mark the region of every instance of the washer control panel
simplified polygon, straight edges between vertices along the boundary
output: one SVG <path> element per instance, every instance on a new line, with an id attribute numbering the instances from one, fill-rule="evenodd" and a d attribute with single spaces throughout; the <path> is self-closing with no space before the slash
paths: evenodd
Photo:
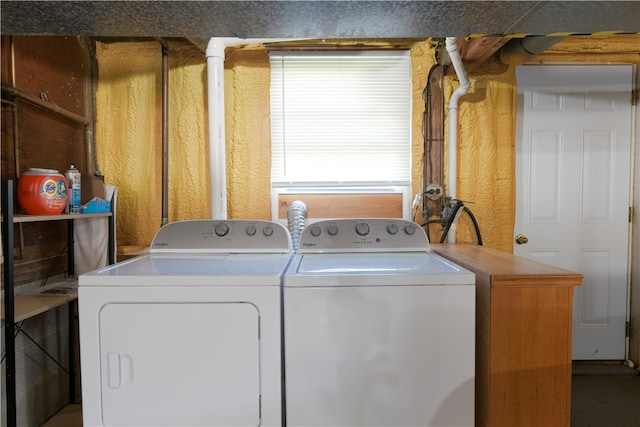
<path id="1" fill-rule="evenodd" d="M 375 218 L 367 218 L 363 219 L 343 219 L 323 220 L 307 225 L 300 236 L 300 253 L 337 252 L 387 252 L 430 251 L 429 242 L 423 229 L 415 222 L 399 219 Z"/>
<path id="2" fill-rule="evenodd" d="M 190 220 L 170 223 L 161 228 L 156 234 L 151 245 L 150 252 L 213 252 L 236 253 L 287 253 L 291 251 L 291 239 L 289 231 L 282 225 L 275 222 L 259 220 Z"/>

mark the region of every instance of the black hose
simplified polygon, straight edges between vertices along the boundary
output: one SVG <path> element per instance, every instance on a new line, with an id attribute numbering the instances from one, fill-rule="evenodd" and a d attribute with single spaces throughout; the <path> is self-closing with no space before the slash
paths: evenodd
<path id="1" fill-rule="evenodd" d="M 424 229 L 427 236 L 429 242 L 431 242 L 429 226 L 430 224 L 437 223 L 441 224 L 444 222 L 440 219 L 431 219 L 433 220 L 429 220 L 426 222 L 421 224 L 421 227 Z"/>
<path id="2" fill-rule="evenodd" d="M 449 231 L 455 220 L 458 212 L 463 206 L 463 202 L 458 200 L 455 204 L 452 210 L 449 215 L 449 218 L 448 218 L 442 235 L 439 243 L 444 243 L 444 240 L 445 241 Z"/>
<path id="3" fill-rule="evenodd" d="M 464 207 L 464 211 L 468 214 L 471 219 L 473 223 L 476 234 L 478 245 L 482 246 L 483 244 L 479 226 L 477 221 L 475 217 L 469 209 L 465 206 Z"/>
<path id="4" fill-rule="evenodd" d="M 472 221 L 477 240 L 477 245 L 483 246 L 483 242 L 479 225 L 471 210 L 466 207 L 462 201 L 456 201 L 456 203 L 452 209 L 446 223 L 441 219 L 435 219 L 429 220 L 421 224 L 421 226 L 425 231 L 428 239 L 431 241 L 429 227 L 429 225 L 435 223 L 444 224 L 444 229 L 439 243 L 443 244 L 446 239 L 452 225 L 460 209 L 462 208 Z"/>

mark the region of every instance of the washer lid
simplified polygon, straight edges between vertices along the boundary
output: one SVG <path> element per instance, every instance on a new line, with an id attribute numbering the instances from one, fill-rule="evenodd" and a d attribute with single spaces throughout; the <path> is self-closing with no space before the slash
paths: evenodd
<path id="1" fill-rule="evenodd" d="M 290 261 L 291 255 L 287 253 L 240 254 L 168 253 L 154 253 L 109 266 L 80 275 L 79 286 L 105 285 L 114 286 L 202 286 L 279 285 L 282 277 Z"/>
<path id="2" fill-rule="evenodd" d="M 328 253 L 326 254 L 301 254 L 296 256 L 292 262 L 285 276 L 284 286 L 308 287 L 329 286 L 367 286 L 390 285 L 434 285 L 457 284 L 475 284 L 475 275 L 469 271 L 435 254 L 429 253 Z"/>
<path id="3" fill-rule="evenodd" d="M 445 264 L 438 263 L 434 258 L 418 253 L 410 253 L 402 254 L 398 253 L 380 254 L 375 255 L 358 253 L 350 254 L 329 254 L 319 255 L 308 254 L 303 256 L 298 266 L 297 273 L 302 274 L 383 274 L 414 273 L 429 269 L 430 273 L 451 271 L 451 267 Z"/>

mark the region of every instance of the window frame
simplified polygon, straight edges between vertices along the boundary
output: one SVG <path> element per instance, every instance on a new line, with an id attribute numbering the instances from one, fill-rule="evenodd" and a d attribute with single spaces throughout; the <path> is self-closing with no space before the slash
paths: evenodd
<path id="1" fill-rule="evenodd" d="M 288 181 L 284 180 L 278 181 L 271 180 L 272 218 L 278 221 L 278 195 L 283 194 L 381 194 L 401 194 L 403 201 L 402 205 L 403 218 L 409 219 L 411 209 L 412 149 L 412 128 L 411 123 L 412 111 L 411 51 L 407 49 L 389 50 L 373 50 L 343 51 L 313 51 L 295 52 L 275 50 L 270 51 L 270 60 L 275 55 L 300 56 L 325 56 L 329 55 L 344 56 L 346 52 L 351 58 L 359 55 L 378 56 L 393 56 L 405 59 L 407 64 L 403 64 L 407 71 L 406 91 L 406 99 L 407 105 L 403 106 L 407 129 L 406 138 L 401 144 L 405 144 L 406 180 L 360 181 Z M 273 156 L 274 147 L 272 146 L 271 151 Z M 271 170 L 273 175 L 273 159 Z"/>

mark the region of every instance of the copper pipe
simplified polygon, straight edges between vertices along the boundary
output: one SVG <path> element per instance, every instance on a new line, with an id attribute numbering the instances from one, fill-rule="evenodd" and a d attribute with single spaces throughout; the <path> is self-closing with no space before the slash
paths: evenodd
<path id="1" fill-rule="evenodd" d="M 2 85 L 2 91 L 22 100 L 68 119 L 74 122 L 84 125 L 88 125 L 88 120 L 84 117 L 64 109 L 55 104 L 48 101 L 45 101 L 37 97 L 17 88 L 5 85 Z"/>
<path id="2" fill-rule="evenodd" d="M 169 178 L 168 163 L 168 68 L 168 55 L 169 51 L 167 42 L 163 38 L 158 38 L 157 41 L 161 44 L 162 50 L 162 208 L 161 227 L 168 223 L 168 182 Z"/>

